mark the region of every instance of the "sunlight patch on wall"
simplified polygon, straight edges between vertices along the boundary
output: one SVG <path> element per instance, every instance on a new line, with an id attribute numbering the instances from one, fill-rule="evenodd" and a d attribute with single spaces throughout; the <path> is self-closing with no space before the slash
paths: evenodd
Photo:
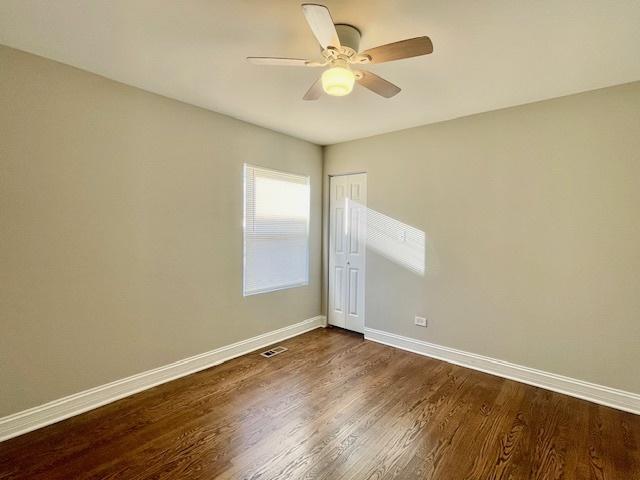
<path id="1" fill-rule="evenodd" d="M 426 239 L 425 232 L 405 223 L 371 209 L 367 207 L 367 247 L 403 267 L 421 276 L 425 276 L 425 255 Z"/>

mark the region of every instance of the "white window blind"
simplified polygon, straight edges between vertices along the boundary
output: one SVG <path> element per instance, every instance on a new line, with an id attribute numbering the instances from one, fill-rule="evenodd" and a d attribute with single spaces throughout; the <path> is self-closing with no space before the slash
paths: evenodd
<path id="1" fill-rule="evenodd" d="M 310 190 L 309 177 L 301 176 L 244 164 L 244 188 L 245 194 L 244 213 L 244 296 L 308 284 Z"/>

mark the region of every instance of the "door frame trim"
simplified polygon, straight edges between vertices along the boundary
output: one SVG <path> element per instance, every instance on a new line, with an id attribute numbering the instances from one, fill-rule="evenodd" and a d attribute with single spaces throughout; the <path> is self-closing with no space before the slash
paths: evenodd
<path id="1" fill-rule="evenodd" d="M 329 284 L 330 282 L 330 274 L 329 270 L 331 251 L 330 252 L 331 218 L 331 179 L 334 177 L 338 177 L 363 174 L 367 175 L 367 205 L 368 203 L 368 172 L 365 170 L 358 170 L 341 173 L 331 174 L 326 174 L 325 177 L 327 180 L 327 195 L 328 197 L 325 204 L 327 209 L 326 222 L 326 232 L 321 241 L 326 242 L 326 265 L 322 267 L 326 275 L 325 283 L 324 287 L 326 292 L 325 309 L 326 327 L 334 327 L 329 322 L 330 292 Z M 364 300 L 365 306 L 365 315 L 363 321 L 363 326 L 366 330 L 366 285 L 365 288 L 365 296 Z M 367 259 L 366 251 L 367 243 L 365 238 L 365 277 L 366 275 L 366 269 Z M 366 284 L 366 277 L 365 279 L 365 286 Z"/>

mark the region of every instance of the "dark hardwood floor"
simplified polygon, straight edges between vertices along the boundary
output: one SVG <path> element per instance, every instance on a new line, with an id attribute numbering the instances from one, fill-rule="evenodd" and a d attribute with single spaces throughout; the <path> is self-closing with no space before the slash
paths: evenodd
<path id="1" fill-rule="evenodd" d="M 254 353 L 152 389 L 34 432 L 0 443 L 0 479 L 392 479 L 484 480 L 489 479 L 593 479 L 640 480 L 640 417 L 367 341 L 363 337 L 337 329 L 320 329 L 281 343 L 290 350 L 268 360 Z"/>

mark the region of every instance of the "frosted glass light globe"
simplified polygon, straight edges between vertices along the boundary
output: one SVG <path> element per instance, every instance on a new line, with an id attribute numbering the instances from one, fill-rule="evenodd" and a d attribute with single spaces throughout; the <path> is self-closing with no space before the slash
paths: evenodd
<path id="1" fill-rule="evenodd" d="M 321 77 L 322 86 L 324 90 L 328 95 L 337 96 L 344 96 L 349 94 L 352 90 L 354 85 L 355 77 L 354 73 L 350 69 L 343 67 L 333 67 L 324 71 Z"/>

